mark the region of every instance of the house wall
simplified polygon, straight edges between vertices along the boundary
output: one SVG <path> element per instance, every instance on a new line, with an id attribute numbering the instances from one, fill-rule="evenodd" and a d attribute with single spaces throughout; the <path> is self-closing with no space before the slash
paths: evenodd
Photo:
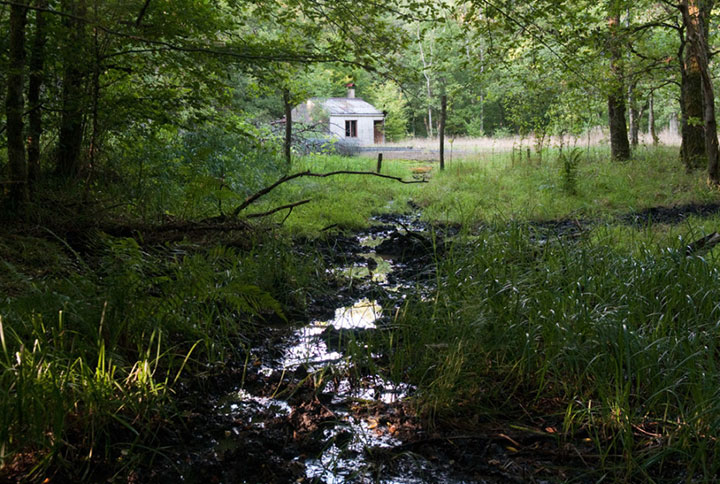
<path id="1" fill-rule="evenodd" d="M 339 139 L 348 142 L 356 143 L 362 145 L 374 145 L 374 120 L 383 121 L 383 116 L 349 116 L 345 117 L 337 116 L 330 116 L 330 130 L 333 135 Z M 352 138 L 346 137 L 345 124 L 347 120 L 357 120 L 357 138 Z"/>

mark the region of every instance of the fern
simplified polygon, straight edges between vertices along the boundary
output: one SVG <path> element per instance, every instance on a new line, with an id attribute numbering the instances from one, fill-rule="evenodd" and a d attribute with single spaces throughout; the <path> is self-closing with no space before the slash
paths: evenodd
<path id="1" fill-rule="evenodd" d="M 577 178 L 578 166 L 582 158 L 582 150 L 575 148 L 567 152 L 561 152 L 558 158 L 561 164 L 562 168 L 561 174 L 562 178 L 562 187 L 568 194 L 575 195 L 577 194 Z"/>

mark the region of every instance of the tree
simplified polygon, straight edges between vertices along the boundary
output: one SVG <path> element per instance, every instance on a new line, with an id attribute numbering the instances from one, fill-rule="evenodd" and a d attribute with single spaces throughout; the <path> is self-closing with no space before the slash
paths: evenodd
<path id="1" fill-rule="evenodd" d="M 83 139 L 85 104 L 86 99 L 84 82 L 87 74 L 82 67 L 87 65 L 86 50 L 86 22 L 85 17 L 87 13 L 86 0 L 63 0 L 61 4 L 62 11 L 68 14 L 64 20 L 65 33 L 62 48 L 63 67 L 62 90 L 62 104 L 58 143 L 57 174 L 61 176 L 71 178 L 77 176 L 81 170 L 81 150 Z"/>
<path id="2" fill-rule="evenodd" d="M 28 172 L 24 141 L 24 102 L 23 91 L 25 72 L 25 29 L 27 14 L 26 4 L 22 2 L 16 2 L 10 8 L 9 31 L 9 65 L 7 81 L 6 109 L 7 129 L 7 147 L 10 180 L 9 202 L 13 209 L 22 209 L 29 201 Z"/>
<path id="3" fill-rule="evenodd" d="M 709 65 L 709 45 L 705 26 L 708 22 L 708 18 L 714 4 L 714 0 L 682 0 L 679 6 L 683 19 L 683 24 L 687 33 L 688 46 L 692 53 L 690 71 L 699 73 L 703 105 L 703 112 L 705 147 L 705 152 L 708 164 L 708 174 L 710 182 L 714 184 L 720 184 L 720 155 L 718 144 L 713 85 Z"/>
<path id="4" fill-rule="evenodd" d="M 407 133 L 408 118 L 407 107 L 407 103 L 397 84 L 391 81 L 385 81 L 387 82 L 377 83 L 373 86 L 371 97 L 372 103 L 379 109 L 386 113 L 384 125 L 384 133 L 387 141 L 396 141 L 405 137 Z"/>
<path id="5" fill-rule="evenodd" d="M 38 180 L 40 169 L 40 156 L 42 129 L 42 116 L 41 95 L 44 79 L 45 49 L 46 39 L 46 14 L 42 10 L 47 8 L 48 4 L 47 0 L 38 0 L 36 5 L 40 8 L 35 11 L 35 31 L 33 39 L 31 55 L 29 63 L 29 84 L 28 88 L 29 122 L 27 147 L 28 165 L 28 179 L 31 184 Z"/>
<path id="6" fill-rule="evenodd" d="M 625 82 L 622 64 L 622 57 L 623 51 L 619 31 L 621 27 L 618 2 L 613 1 L 608 9 L 608 29 L 609 33 L 607 43 L 610 56 L 610 67 L 611 78 L 608 90 L 608 113 L 610 133 L 611 157 L 615 160 L 623 161 L 630 158 L 630 146 L 628 138 L 626 119 Z"/>
<path id="7" fill-rule="evenodd" d="M 700 69 L 699 54 L 694 43 L 687 36 L 690 32 L 683 21 L 683 28 L 678 29 L 681 44 L 679 58 L 681 81 L 681 111 L 682 115 L 681 124 L 682 135 L 681 154 L 682 159 L 687 169 L 691 170 L 707 166 L 707 159 L 705 147 L 703 104 L 702 75 Z M 702 27 L 706 37 L 708 32 L 708 24 L 704 23 Z"/>

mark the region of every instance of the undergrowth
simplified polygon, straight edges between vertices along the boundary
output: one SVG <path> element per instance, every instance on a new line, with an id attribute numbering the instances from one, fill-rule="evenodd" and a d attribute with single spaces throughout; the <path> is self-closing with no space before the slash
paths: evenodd
<path id="1" fill-rule="evenodd" d="M 470 237 L 461 237 L 438 261 L 436 294 L 431 298 L 409 297 L 396 314 L 392 330 L 359 354 L 384 351 L 390 358 L 390 376 L 419 386 L 415 404 L 428 420 L 438 423 L 474 416 L 518 415 L 528 410 L 558 419 L 567 439 L 586 434 L 597 450 L 596 467 L 626 480 L 660 475 L 667 466 L 689 469 L 687 475 L 713 476 L 720 468 L 714 436 L 720 424 L 716 346 L 720 277 L 714 257 L 685 257 L 684 246 L 695 237 L 716 230 L 717 218 L 690 218 L 684 225 L 613 225 L 614 216 L 648 207 L 718 201 L 718 192 L 708 189 L 701 174 L 685 174 L 674 149 L 640 150 L 630 163 L 612 163 L 600 151 L 571 152 L 559 158 L 550 152 L 542 161 L 513 163 L 505 154 L 490 160 L 453 160 L 442 173 L 431 162 L 428 184 L 407 185 L 376 177 L 345 175 L 322 179 L 304 177 L 282 185 L 245 210 L 249 214 L 310 198 L 312 202 L 269 217 L 284 228 L 244 242 L 245 250 L 187 242 L 149 245 L 132 238 L 113 238 L 98 232 L 91 247 L 79 251 L 48 227 L 39 236 L 2 234 L 0 248 L 0 479 L 10 476 L 40 480 L 52 471 L 76 482 L 124 473 L 178 416 L 173 405 L 179 381 L 210 371 L 213 364 L 235 357 L 240 361 L 266 323 L 285 324 L 322 287 L 326 274 L 319 257 L 295 252 L 288 234 L 314 238 L 333 231 L 366 227 L 372 215 L 422 209 L 426 221 L 463 225 Z M 102 207 L 78 215 L 59 187 L 49 192 L 56 211 L 32 219 L 38 227 L 75 225 L 78 233 L 102 216 L 114 221 L 162 223 L 226 215 L 248 195 L 286 174 L 273 151 L 259 151 L 254 158 L 238 148 L 214 153 L 223 136 L 209 132 L 200 140 L 175 140 L 170 132 L 164 142 L 173 148 L 147 154 L 134 152 L 133 184 L 111 183 L 92 194 Z M 296 160 L 291 172 L 375 171 L 375 160 L 310 155 Z M 516 221 L 561 218 L 594 220 L 574 238 L 549 236 Z M 387 160 L 384 173 L 410 180 L 415 162 Z M 264 172 L 255 165 L 271 160 Z"/>
<path id="2" fill-rule="evenodd" d="M 524 421 L 528 418 L 555 422 L 562 430 L 558 437 L 572 443 L 583 436 L 596 450 L 586 456 L 597 477 L 605 474 L 615 480 L 644 480 L 661 477 L 713 479 L 720 470 L 720 448 L 713 437 L 720 429 L 720 366 L 717 359 L 720 312 L 720 272 L 713 257 L 687 257 L 682 241 L 664 249 L 640 246 L 633 253 L 617 248 L 611 230 L 603 237 L 569 239 L 540 231 L 524 224 L 504 223 L 482 230 L 474 242 L 458 241 L 437 263 L 437 291 L 430 297 L 412 297 L 397 311 L 392 327 L 368 352 L 390 355 L 389 372 L 393 379 L 418 385 L 415 404 L 427 420 L 437 425 L 469 425 L 474 421 Z"/>
<path id="3" fill-rule="evenodd" d="M 1 248 L 7 275 L 0 280 L 5 296 L 0 304 L 0 479 L 17 473 L 39 481 L 49 471 L 78 482 L 88 479 L 92 471 L 94 480 L 110 477 L 96 474 L 127 472 L 139 450 L 148 448 L 176 417 L 173 400 L 178 383 L 234 356 L 243 362 L 245 350 L 267 322 L 287 324 L 289 314 L 303 309 L 309 296 L 322 285 L 322 268 L 312 256 L 299 259 L 287 242 L 270 236 L 247 252 L 220 246 L 204 248 L 188 242 L 147 249 L 131 239 L 98 236 L 96 253 L 82 256 L 45 241 L 29 239 L 5 240 Z M 48 253 L 48 265 L 56 259 L 61 261 L 59 272 L 50 278 L 36 272 L 17 254 L 24 250 L 33 253 L 42 248 Z M 62 267 L 72 264 L 77 270 L 63 274 Z"/>

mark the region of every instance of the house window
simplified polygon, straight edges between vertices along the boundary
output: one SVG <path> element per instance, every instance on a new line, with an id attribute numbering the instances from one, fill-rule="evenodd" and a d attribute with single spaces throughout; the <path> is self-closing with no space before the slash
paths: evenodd
<path id="1" fill-rule="evenodd" d="M 345 123 L 345 129 L 346 137 L 357 137 L 357 120 L 346 120 Z"/>

